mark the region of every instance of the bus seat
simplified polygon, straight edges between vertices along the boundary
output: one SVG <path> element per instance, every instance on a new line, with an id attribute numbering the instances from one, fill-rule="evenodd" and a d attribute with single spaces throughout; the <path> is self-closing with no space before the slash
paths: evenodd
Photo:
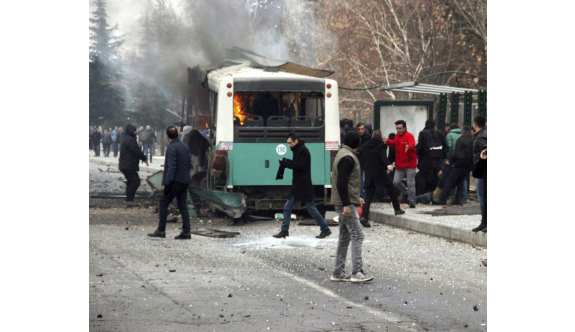
<path id="1" fill-rule="evenodd" d="M 234 126 L 241 126 L 241 124 L 240 119 L 236 116 L 234 116 L 233 120 Z"/>
<path id="2" fill-rule="evenodd" d="M 261 116 L 253 115 L 248 115 L 244 120 L 244 126 L 247 127 L 262 127 L 264 126 L 264 122 L 262 117 Z"/>
<path id="3" fill-rule="evenodd" d="M 324 122 L 324 117 L 320 117 L 322 116 L 318 117 L 317 117 L 314 122 L 314 127 L 319 127 L 323 126 Z"/>
<path id="4" fill-rule="evenodd" d="M 267 123 L 266 126 L 269 127 L 289 127 L 289 118 L 282 116 L 271 116 L 267 119 Z"/>
<path id="5" fill-rule="evenodd" d="M 291 122 L 291 126 L 294 127 L 311 127 L 311 118 L 306 116 L 296 116 L 292 118 Z"/>

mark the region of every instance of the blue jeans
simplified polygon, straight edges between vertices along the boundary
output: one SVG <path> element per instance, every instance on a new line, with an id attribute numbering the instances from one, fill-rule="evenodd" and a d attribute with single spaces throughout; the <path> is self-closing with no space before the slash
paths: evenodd
<path id="1" fill-rule="evenodd" d="M 154 144 L 152 143 L 143 143 L 144 151 L 144 153 L 149 161 L 153 160 L 152 159 L 154 148 Z"/>
<path id="2" fill-rule="evenodd" d="M 481 210 L 483 211 L 484 202 L 483 191 L 484 181 L 483 183 L 483 178 L 477 178 L 476 181 L 476 192 L 479 199 Z"/>
<path id="3" fill-rule="evenodd" d="M 360 186 L 360 197 L 365 200 L 366 198 L 366 190 L 364 187 L 365 176 L 365 172 L 362 170 L 361 169 Z"/>
<path id="4" fill-rule="evenodd" d="M 322 231 L 326 231 L 328 228 L 327 224 L 324 219 L 315 206 L 313 200 L 305 202 L 307 210 L 314 219 Z M 284 216 L 283 222 L 281 226 L 281 231 L 288 231 L 290 223 L 292 210 L 295 204 L 295 198 L 293 194 L 292 195 L 285 204 L 283 212 L 283 218 Z"/>

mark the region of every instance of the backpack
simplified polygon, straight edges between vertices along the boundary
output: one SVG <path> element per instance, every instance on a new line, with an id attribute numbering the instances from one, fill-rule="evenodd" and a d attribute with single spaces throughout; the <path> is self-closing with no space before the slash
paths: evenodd
<path id="1" fill-rule="evenodd" d="M 443 147 L 442 143 L 438 134 L 438 130 L 434 130 L 432 131 L 426 130 L 427 134 L 427 141 L 426 152 L 429 157 L 436 159 L 442 159 L 443 157 Z"/>

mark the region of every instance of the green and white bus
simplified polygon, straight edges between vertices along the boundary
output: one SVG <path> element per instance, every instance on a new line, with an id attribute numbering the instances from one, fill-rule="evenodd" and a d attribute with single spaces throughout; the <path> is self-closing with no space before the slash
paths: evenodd
<path id="1" fill-rule="evenodd" d="M 277 67 L 258 66 L 248 60 L 229 62 L 221 67 L 207 72 L 203 86 L 209 95 L 210 123 L 209 146 L 205 152 L 206 168 L 195 172 L 191 185 L 203 189 L 195 191 L 216 205 L 217 209 L 226 210 L 226 199 L 214 192 L 243 194 L 242 211 L 281 211 L 291 190 L 292 172 L 287 170 L 282 180 L 275 180 L 279 165 L 278 160 L 282 158 L 292 159 L 292 153 L 286 142 L 286 136 L 291 132 L 296 133 L 310 151 L 312 178 L 318 209 L 325 211 L 331 190 L 331 166 L 340 144 L 338 90 L 337 82 L 330 79 L 309 76 L 283 71 Z M 294 210 L 306 208 L 297 202 Z M 236 218 L 239 212 L 236 206 L 233 213 Z M 191 150 L 199 151 L 197 146 Z M 305 67 L 298 66 L 298 71 Z"/>

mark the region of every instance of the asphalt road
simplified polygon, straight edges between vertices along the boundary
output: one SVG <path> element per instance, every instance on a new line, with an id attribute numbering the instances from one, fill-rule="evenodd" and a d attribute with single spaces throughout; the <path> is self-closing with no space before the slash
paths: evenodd
<path id="1" fill-rule="evenodd" d="M 182 223 L 169 224 L 167 239 L 152 239 L 145 236 L 156 228 L 158 215 L 154 213 L 154 203 L 133 209 L 121 208 L 121 200 L 109 199 L 105 205 L 95 201 L 90 203 L 90 331 L 335 331 L 486 331 L 487 268 L 479 262 L 488 253 L 467 245 L 378 224 L 366 230 L 363 255 L 365 272 L 375 278 L 370 284 L 335 283 L 328 280 L 333 268 L 338 232 L 336 227 L 332 227 L 333 234 L 326 239 L 318 240 L 313 237 L 320 232 L 317 226 L 299 226 L 293 221 L 288 241 L 270 237 L 279 230 L 280 222 L 271 220 L 254 221 L 242 226 L 229 226 L 230 220 L 200 218 L 193 220 L 195 227 L 211 226 L 218 229 L 242 232 L 237 238 L 220 239 L 197 236 L 188 241 L 172 240 Z M 90 175 L 95 184 L 99 183 L 102 172 L 98 171 Z"/>

